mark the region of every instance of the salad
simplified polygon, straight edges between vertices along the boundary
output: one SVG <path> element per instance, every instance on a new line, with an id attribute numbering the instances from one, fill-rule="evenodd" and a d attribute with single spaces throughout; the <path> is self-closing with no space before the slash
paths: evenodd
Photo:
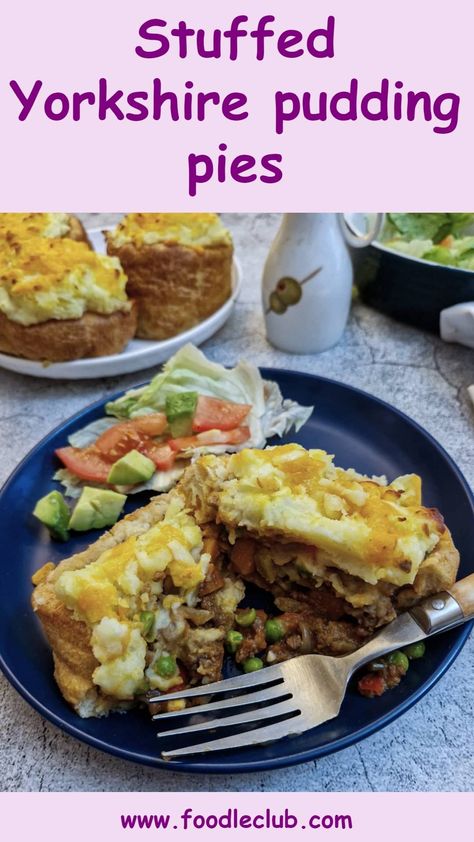
<path id="1" fill-rule="evenodd" d="M 474 229 L 474 213 L 388 213 L 381 240 L 387 246 L 406 255 L 446 265 L 474 271 L 474 236 L 468 232 Z"/>
<path id="2" fill-rule="evenodd" d="M 274 435 L 282 436 L 293 427 L 298 430 L 306 421 L 314 408 L 302 406 L 293 401 L 283 399 L 277 384 L 263 380 L 257 367 L 242 361 L 232 370 L 211 362 L 194 345 L 188 344 L 176 353 L 147 386 L 127 391 L 122 397 L 105 405 L 107 415 L 70 436 L 67 444 L 55 452 L 62 466 L 53 477 L 60 481 L 69 497 L 78 497 L 85 486 L 111 489 L 127 494 L 148 490 L 158 492 L 167 491 L 176 483 L 191 460 L 204 453 L 232 452 L 245 447 L 261 448 Z"/>

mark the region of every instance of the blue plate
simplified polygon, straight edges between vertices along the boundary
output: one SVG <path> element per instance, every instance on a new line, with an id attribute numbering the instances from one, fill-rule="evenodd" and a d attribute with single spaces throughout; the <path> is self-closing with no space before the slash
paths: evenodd
<path id="1" fill-rule="evenodd" d="M 374 701 L 363 698 L 351 686 L 338 717 L 310 732 L 262 747 L 212 755 L 205 758 L 169 763 L 161 761 L 155 727 L 145 710 L 134 710 L 125 715 L 113 714 L 107 718 L 82 720 L 64 702 L 53 679 L 51 652 L 30 607 L 31 575 L 48 560 L 56 562 L 84 548 L 100 534 L 75 535 L 66 546 L 51 542 L 45 530 L 30 514 L 37 499 L 56 487 L 51 479 L 55 466 L 54 449 L 66 444 L 68 435 L 104 414 L 104 402 L 99 402 L 79 413 L 48 435 L 20 464 L 0 493 L 0 532 L 3 544 L 0 577 L 0 662 L 5 675 L 28 702 L 45 717 L 71 735 L 95 747 L 133 761 L 177 771 L 228 773 L 271 769 L 311 760 L 351 745 L 391 722 L 421 698 L 452 664 L 469 635 L 470 624 L 430 640 L 424 659 L 414 662 L 400 686 Z M 371 474 L 385 474 L 390 478 L 414 471 L 423 477 L 425 505 L 439 507 L 461 553 L 461 577 L 472 572 L 472 548 L 474 544 L 474 507 L 472 494 L 460 471 L 439 444 L 419 426 L 391 406 L 359 390 L 323 378 L 284 370 L 262 369 L 263 376 L 278 382 L 285 397 L 315 406 L 315 412 L 301 431 L 287 438 L 308 447 L 319 447 L 337 455 L 337 464 Z M 147 502 L 145 495 L 138 495 L 128 503 L 128 511 Z"/>

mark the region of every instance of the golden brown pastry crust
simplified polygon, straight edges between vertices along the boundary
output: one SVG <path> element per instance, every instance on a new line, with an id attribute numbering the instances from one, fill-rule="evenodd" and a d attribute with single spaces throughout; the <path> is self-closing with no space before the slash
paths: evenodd
<path id="1" fill-rule="evenodd" d="M 397 595 L 397 607 L 401 609 L 409 607 L 427 596 L 450 588 L 456 580 L 460 561 L 459 553 L 454 544 L 451 533 L 446 527 L 435 549 L 422 562 L 412 586 L 402 588 Z"/>
<path id="2" fill-rule="evenodd" d="M 125 706 L 115 699 L 109 698 L 100 693 L 92 680 L 93 672 L 99 664 L 93 654 L 90 642 L 91 632 L 85 623 L 75 617 L 57 597 L 54 586 L 58 578 L 64 571 L 82 568 L 93 562 L 106 550 L 120 543 L 132 534 L 139 535 L 164 518 L 170 495 L 161 495 L 152 500 L 148 505 L 125 517 L 83 552 L 64 560 L 37 585 L 32 594 L 32 606 L 42 625 L 53 652 L 55 678 L 63 696 L 80 714 L 87 715 L 86 709 L 91 707 L 95 716 L 107 713 L 110 709 Z"/>
<path id="3" fill-rule="evenodd" d="M 75 216 L 70 214 L 68 220 L 70 228 L 69 234 L 67 236 L 71 239 L 77 241 L 86 243 L 91 249 L 92 247 L 86 231 L 81 221 Z"/>
<path id="4" fill-rule="evenodd" d="M 231 294 L 233 248 L 231 244 L 191 248 L 175 244 L 161 244 L 136 246 L 131 242 L 118 247 L 107 237 L 107 254 L 118 257 L 128 278 L 127 293 L 138 302 L 139 308 L 137 336 L 148 339 L 163 339 L 174 336 L 205 320 L 223 305 Z"/>
<path id="5" fill-rule="evenodd" d="M 45 322 L 26 326 L 9 319 L 0 312 L 0 352 L 32 360 L 52 362 L 68 361 L 82 358 L 103 356 L 120 353 L 135 334 L 137 322 L 137 305 L 133 302 L 129 312 L 117 311 L 109 315 L 105 315 L 88 312 L 78 319 L 49 320 Z"/>

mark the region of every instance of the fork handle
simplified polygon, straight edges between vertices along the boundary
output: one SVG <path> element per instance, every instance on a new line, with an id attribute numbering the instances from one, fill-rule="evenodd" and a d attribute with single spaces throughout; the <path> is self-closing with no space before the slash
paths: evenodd
<path id="1" fill-rule="evenodd" d="M 411 610 L 411 614 L 428 635 L 443 631 L 474 618 L 474 573 L 454 583 L 447 591 L 425 598 L 422 603 Z"/>
<path id="2" fill-rule="evenodd" d="M 457 582 L 449 589 L 449 593 L 455 598 L 461 608 L 461 609 L 466 620 L 470 618 L 474 617 L 474 572 L 472 574 Z"/>

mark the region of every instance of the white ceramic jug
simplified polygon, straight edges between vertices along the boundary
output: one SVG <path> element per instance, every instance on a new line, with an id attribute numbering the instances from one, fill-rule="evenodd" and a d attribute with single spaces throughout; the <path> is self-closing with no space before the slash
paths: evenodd
<path id="1" fill-rule="evenodd" d="M 353 275 L 352 265 L 347 245 L 358 248 L 369 245 L 378 235 L 383 225 L 384 214 L 371 215 L 367 233 L 358 233 L 341 213 L 291 213 L 284 215 L 282 223 L 268 255 L 263 272 L 262 294 L 268 340 L 277 348 L 294 353 L 313 353 L 325 350 L 336 344 L 342 336 L 347 320 L 351 302 Z"/>

